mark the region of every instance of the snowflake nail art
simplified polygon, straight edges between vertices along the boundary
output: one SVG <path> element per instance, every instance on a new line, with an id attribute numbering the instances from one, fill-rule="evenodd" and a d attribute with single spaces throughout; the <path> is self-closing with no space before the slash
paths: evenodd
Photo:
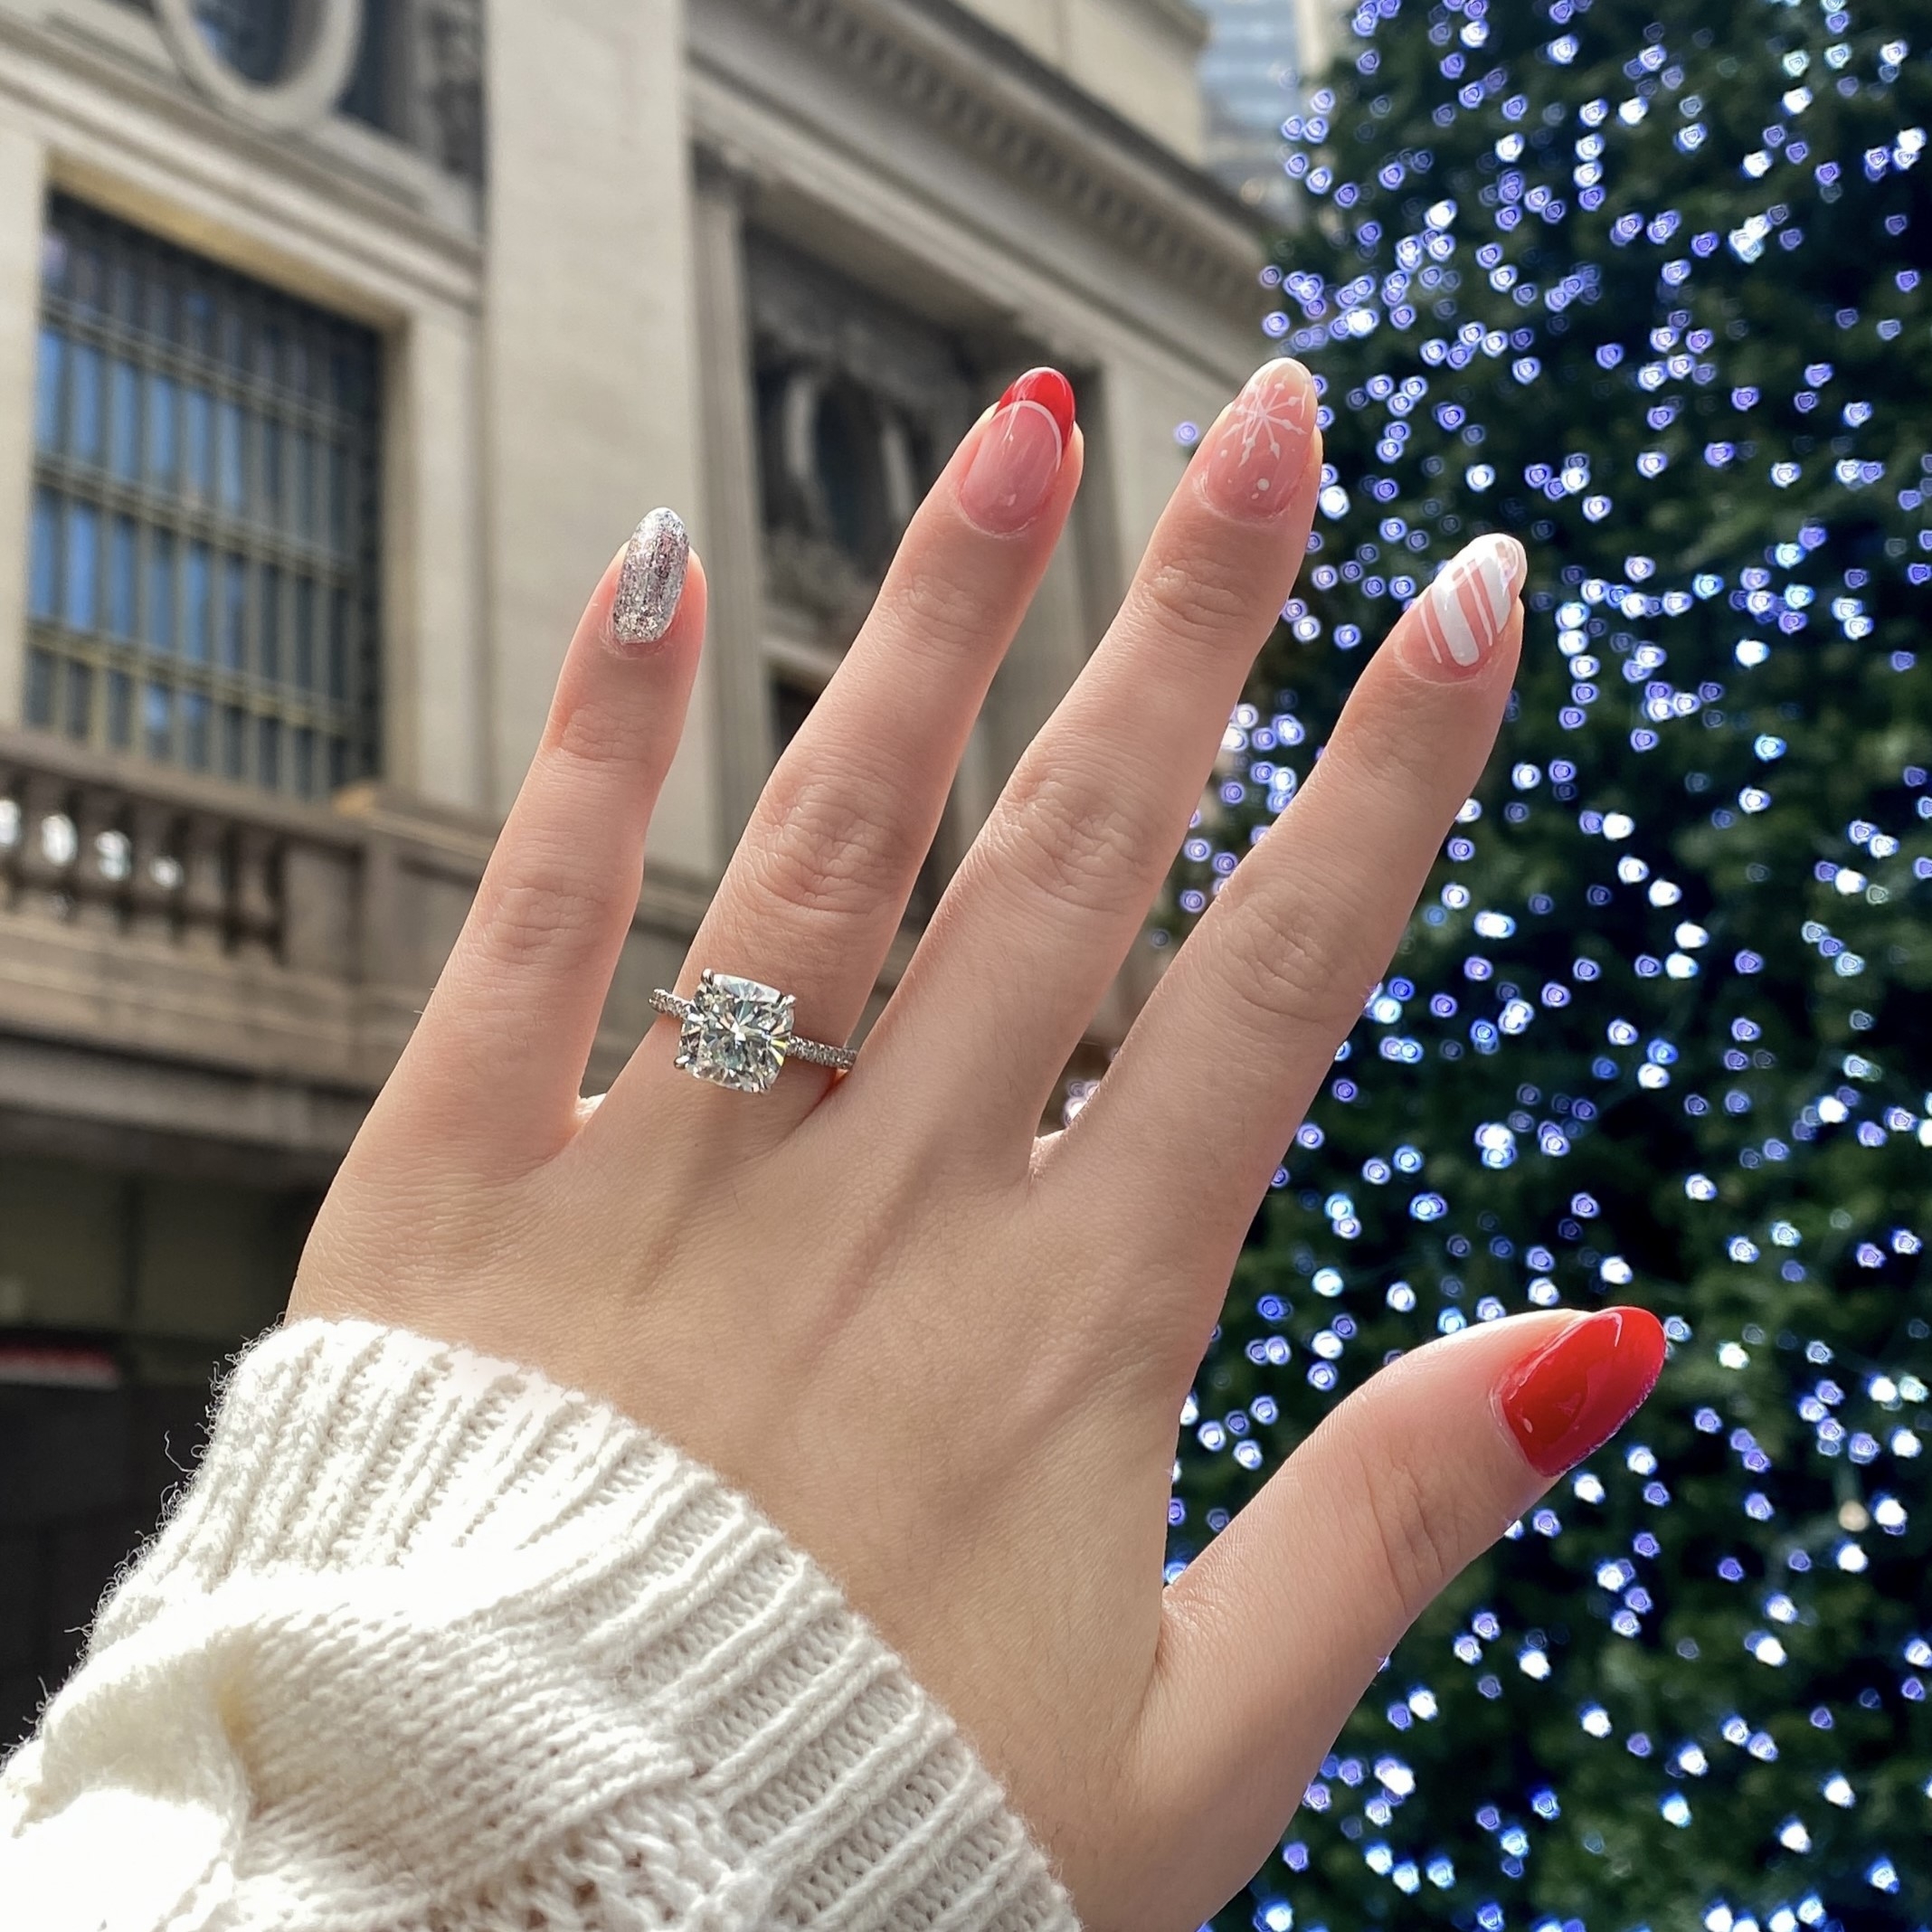
<path id="1" fill-rule="evenodd" d="M 1249 518 L 1278 515 L 1289 502 L 1306 459 L 1313 415 L 1313 399 L 1308 373 L 1298 363 L 1284 359 L 1268 363 L 1251 378 L 1215 428 L 1202 459 L 1202 488 L 1208 499 L 1226 514 Z"/>

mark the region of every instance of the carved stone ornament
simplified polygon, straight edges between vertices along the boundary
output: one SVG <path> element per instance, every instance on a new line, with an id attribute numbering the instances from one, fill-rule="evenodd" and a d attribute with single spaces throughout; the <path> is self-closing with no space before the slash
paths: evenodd
<path id="1" fill-rule="evenodd" d="M 157 24 L 179 69 L 194 86 L 235 118 L 267 132 L 288 132 L 313 126 L 327 117 L 343 93 L 355 65 L 361 37 L 363 0 L 296 0 L 290 52 L 285 72 L 270 84 L 257 84 L 234 70 L 211 43 L 196 19 L 194 0 L 154 0 Z"/>
<path id="2" fill-rule="evenodd" d="M 447 170 L 476 182 L 482 178 L 484 160 L 483 92 L 484 67 L 484 28 L 480 0 L 417 0 L 408 16 L 412 39 L 408 67 L 412 101 L 408 119 L 411 143 Z"/>
<path id="3" fill-rule="evenodd" d="M 971 419 L 971 394 L 953 348 L 944 335 L 878 299 L 827 267 L 753 230 L 746 238 L 746 280 L 754 335 L 781 346 L 787 357 L 839 372 L 931 425 L 936 436 L 950 441 Z"/>

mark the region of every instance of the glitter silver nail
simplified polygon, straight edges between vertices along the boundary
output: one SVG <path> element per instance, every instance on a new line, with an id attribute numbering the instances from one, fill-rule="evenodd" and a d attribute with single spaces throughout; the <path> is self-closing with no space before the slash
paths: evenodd
<path id="1" fill-rule="evenodd" d="M 627 545 L 611 609 L 609 639 L 618 649 L 634 649 L 658 642 L 668 629 L 680 601 L 686 575 L 689 545 L 687 534 L 679 517 L 670 508 L 659 507 L 649 512 L 639 523 Z"/>

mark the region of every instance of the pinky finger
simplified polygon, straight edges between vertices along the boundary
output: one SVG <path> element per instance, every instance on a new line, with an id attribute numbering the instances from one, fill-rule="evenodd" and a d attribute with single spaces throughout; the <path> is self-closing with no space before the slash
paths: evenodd
<path id="1" fill-rule="evenodd" d="M 414 1127 L 463 1143 L 486 1165 L 520 1167 L 545 1159 L 572 1137 L 579 1122 L 578 1094 L 606 994 L 639 901 L 646 829 L 681 734 L 701 645 L 706 600 L 703 573 L 676 515 L 662 508 L 648 516 L 601 579 L 572 638 L 537 753 L 512 808 L 459 937 L 377 1113 L 406 1113 Z"/>

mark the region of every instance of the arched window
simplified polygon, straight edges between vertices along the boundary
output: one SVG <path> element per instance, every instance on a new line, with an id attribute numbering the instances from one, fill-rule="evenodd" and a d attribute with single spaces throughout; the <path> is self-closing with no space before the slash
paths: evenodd
<path id="1" fill-rule="evenodd" d="M 841 649 L 883 574 L 900 535 L 944 451 L 970 421 L 973 381 L 959 346 L 948 335 L 777 242 L 753 237 L 747 263 L 754 319 L 761 486 L 767 545 L 768 587 L 777 603 L 810 620 L 826 644 Z"/>
<path id="2" fill-rule="evenodd" d="M 214 52 L 242 77 L 259 86 L 270 86 L 284 79 L 289 67 L 298 9 L 290 0 L 194 0 L 194 15 L 201 33 Z"/>

